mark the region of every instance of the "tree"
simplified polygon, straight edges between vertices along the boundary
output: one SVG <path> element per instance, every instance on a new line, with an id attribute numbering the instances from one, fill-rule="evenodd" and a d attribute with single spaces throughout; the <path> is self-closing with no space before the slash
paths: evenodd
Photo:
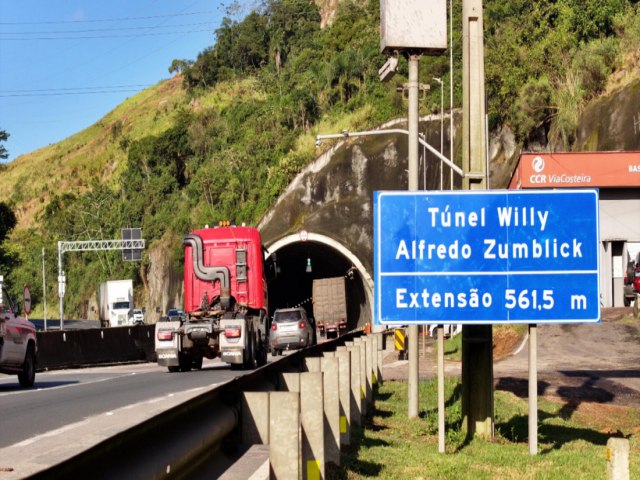
<path id="1" fill-rule="evenodd" d="M 194 62 L 190 60 L 178 59 L 174 59 L 171 64 L 169 68 L 169 73 L 181 73 L 186 70 L 192 66 Z"/>
<path id="2" fill-rule="evenodd" d="M 0 243 L 2 243 L 10 231 L 15 227 L 17 223 L 17 219 L 12 209 L 5 202 L 0 202 Z"/>
<path id="3" fill-rule="evenodd" d="M 0 145 L 0 159 L 7 159 L 8 157 L 8 152 L 4 146 L 5 145 Z M 0 130 L 0 142 L 5 142 L 9 139 L 9 134 L 5 131 L 4 130 Z"/>
<path id="4" fill-rule="evenodd" d="M 17 224 L 17 219 L 12 209 L 4 202 L 0 202 L 0 267 L 5 267 L 0 269 L 0 274 L 5 269 L 4 274 L 11 270 L 11 266 L 13 262 L 13 257 L 3 245 L 5 239 L 8 234 Z"/>

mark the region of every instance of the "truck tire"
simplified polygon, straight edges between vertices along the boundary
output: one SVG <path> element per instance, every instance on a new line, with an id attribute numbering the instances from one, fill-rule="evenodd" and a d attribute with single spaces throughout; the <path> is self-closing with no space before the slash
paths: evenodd
<path id="1" fill-rule="evenodd" d="M 30 388 L 33 386 L 35 379 L 35 356 L 34 349 L 32 344 L 30 344 L 27 349 L 24 362 L 22 367 L 22 371 L 18 375 L 19 383 L 21 387 L 26 388 Z"/>
<path id="2" fill-rule="evenodd" d="M 168 366 L 168 371 L 171 373 L 175 373 L 179 371 L 180 369 L 180 367 L 178 366 Z"/>
<path id="3" fill-rule="evenodd" d="M 247 342 L 245 346 L 245 350 L 246 354 L 245 359 L 243 366 L 244 369 L 254 369 L 256 366 L 256 347 L 255 334 L 252 329 L 247 336 Z"/>
<path id="4" fill-rule="evenodd" d="M 263 337 L 260 332 L 258 334 L 259 338 L 257 348 L 257 366 L 260 367 L 266 365 L 268 357 L 268 348 L 266 338 Z"/>
<path id="5" fill-rule="evenodd" d="M 179 365 L 180 371 L 185 372 L 187 372 L 191 370 L 192 364 L 193 361 L 191 356 L 187 354 L 184 354 L 180 353 L 179 356 Z"/>
<path id="6" fill-rule="evenodd" d="M 201 370 L 202 369 L 203 361 L 203 357 L 201 356 L 199 356 L 193 359 L 193 369 L 197 370 Z"/>

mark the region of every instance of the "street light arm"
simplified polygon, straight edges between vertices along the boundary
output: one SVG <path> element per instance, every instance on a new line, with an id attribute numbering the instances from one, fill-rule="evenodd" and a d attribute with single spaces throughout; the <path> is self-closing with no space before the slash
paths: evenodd
<path id="1" fill-rule="evenodd" d="M 400 129 L 384 129 L 386 130 L 381 130 L 358 132 L 349 132 L 345 131 L 339 134 L 316 135 L 316 142 L 318 146 L 322 139 L 340 139 L 349 137 L 372 136 L 377 135 L 400 134 L 409 135 L 408 130 Z M 462 169 L 456 165 L 430 145 L 423 139 L 419 137 L 419 143 L 425 147 L 455 172 L 462 177 L 464 176 Z"/>

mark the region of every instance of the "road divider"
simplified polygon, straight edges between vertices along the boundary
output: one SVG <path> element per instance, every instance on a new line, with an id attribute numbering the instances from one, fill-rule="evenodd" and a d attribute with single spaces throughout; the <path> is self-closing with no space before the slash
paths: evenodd
<path id="1" fill-rule="evenodd" d="M 132 478 L 186 477 L 196 474 L 200 465 L 206 464 L 210 470 L 219 458 L 218 472 L 230 472 L 243 464 L 242 459 L 236 461 L 236 466 L 222 450 L 228 451 L 231 444 L 238 445 L 237 450 L 256 451 L 252 446 L 269 443 L 268 458 L 271 478 L 319 478 L 324 478 L 325 465 L 329 463 L 340 464 L 340 449 L 350 443 L 351 425 L 362 425 L 363 405 L 369 405 L 368 412 L 373 412 L 373 394 L 375 385 L 381 381 L 382 334 L 363 335 L 359 332 L 351 332 L 336 339 L 292 353 L 252 372 L 236 378 L 100 443 L 73 458 L 52 467 L 33 478 L 92 477 L 98 470 L 101 478 Z"/>

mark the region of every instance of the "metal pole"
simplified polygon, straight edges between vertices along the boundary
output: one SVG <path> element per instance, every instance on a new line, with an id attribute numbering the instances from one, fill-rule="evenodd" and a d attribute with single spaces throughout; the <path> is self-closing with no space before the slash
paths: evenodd
<path id="1" fill-rule="evenodd" d="M 450 21 L 450 33 L 449 37 L 450 59 L 450 130 L 449 134 L 450 140 L 450 148 L 449 157 L 453 163 L 455 159 L 453 150 L 454 148 L 454 142 L 453 137 L 454 133 L 453 126 L 454 128 L 453 119 L 453 7 L 452 0 L 449 1 Z M 454 187 L 453 173 L 451 173 L 450 180 L 450 185 L 452 191 Z"/>
<path id="2" fill-rule="evenodd" d="M 43 246 L 42 251 L 42 268 L 43 290 L 43 312 L 44 330 L 47 331 L 47 326 L 46 303 L 46 291 L 45 268 L 45 250 Z"/>
<path id="3" fill-rule="evenodd" d="M 443 108 L 443 82 L 441 78 L 432 77 L 441 87 L 441 103 L 440 114 L 441 118 L 440 135 L 440 154 L 443 155 L 443 117 L 444 113 Z M 443 190 L 443 175 L 444 175 L 442 162 L 441 164 L 440 173 L 440 190 Z"/>
<path id="4" fill-rule="evenodd" d="M 413 191 L 418 190 L 418 150 L 419 146 L 418 123 L 419 118 L 418 101 L 418 68 L 420 55 L 414 54 L 409 54 L 409 70 L 408 93 L 409 98 L 408 123 L 409 136 L 408 143 L 408 190 Z M 408 418 L 414 418 L 418 417 L 418 389 L 419 367 L 418 330 L 418 325 L 414 324 L 408 327 L 409 339 L 408 338 L 409 367 L 408 390 Z"/>
<path id="5" fill-rule="evenodd" d="M 440 153 L 443 154 L 443 150 L 444 130 L 444 97 L 443 99 L 444 91 L 444 84 L 442 80 L 440 81 L 441 91 L 441 118 L 440 139 Z"/>
<path id="6" fill-rule="evenodd" d="M 438 428 L 438 444 L 440 453 L 445 453 L 445 411 L 444 388 L 444 330 L 443 325 L 438 325 L 437 330 L 438 356 L 437 362 L 438 366 Z"/>
<path id="7" fill-rule="evenodd" d="M 374 131 L 356 132 L 349 132 L 345 131 L 339 134 L 331 134 L 317 135 L 315 140 L 320 141 L 324 139 L 345 139 L 351 137 L 378 135 L 385 135 L 397 133 L 400 134 L 409 135 L 408 130 L 398 129 L 387 129 Z M 430 145 L 423 139 L 419 137 L 418 142 L 439 159 L 446 164 L 456 173 L 462 177 L 464 176 L 463 170 L 443 155 L 440 152 Z"/>
<path id="8" fill-rule="evenodd" d="M 537 441 L 538 424 L 537 399 L 537 324 L 529 324 L 529 382 L 528 386 L 529 406 L 529 417 L 528 421 L 529 439 L 529 451 L 531 455 L 536 455 L 538 450 Z"/>
<path id="9" fill-rule="evenodd" d="M 462 0 L 463 24 L 463 115 L 462 158 L 464 173 L 463 190 L 486 190 L 486 151 L 484 60 L 482 0 Z M 492 324 L 463 325 L 462 334 L 462 406 L 463 428 L 469 437 L 477 435 L 494 438 L 492 330 Z"/>
<path id="10" fill-rule="evenodd" d="M 62 268 L 62 243 L 60 240 L 58 243 L 58 270 L 59 292 L 59 298 L 60 320 L 60 330 L 63 330 L 64 326 L 63 301 L 64 294 L 61 289 L 61 285 L 62 279 L 64 274 Z"/>

